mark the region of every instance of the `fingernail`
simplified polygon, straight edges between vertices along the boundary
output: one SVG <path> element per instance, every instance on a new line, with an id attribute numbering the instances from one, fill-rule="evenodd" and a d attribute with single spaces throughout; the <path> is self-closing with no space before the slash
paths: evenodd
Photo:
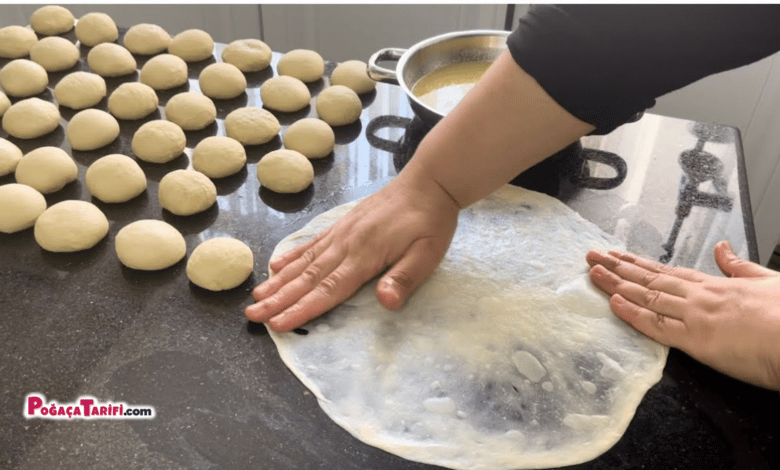
<path id="1" fill-rule="evenodd" d="M 617 305 L 621 306 L 626 304 L 626 300 L 620 295 L 619 294 L 615 294 L 611 297 L 611 301 L 616 305 Z"/>

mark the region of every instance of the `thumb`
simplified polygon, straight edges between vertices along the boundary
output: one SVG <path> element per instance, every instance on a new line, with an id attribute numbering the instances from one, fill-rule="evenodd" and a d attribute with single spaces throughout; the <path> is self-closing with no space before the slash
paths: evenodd
<path id="1" fill-rule="evenodd" d="M 729 277 L 771 277 L 780 275 L 780 273 L 757 264 L 741 258 L 736 255 L 728 241 L 721 241 L 715 245 L 715 259 L 718 266 L 722 273 Z"/>
<path id="2" fill-rule="evenodd" d="M 393 310 L 401 308 L 407 300 L 414 292 L 430 275 L 436 268 L 441 261 L 446 251 L 446 247 L 442 249 L 429 239 L 419 239 L 412 243 L 406 252 L 378 281 L 376 294 L 379 301 L 385 308 Z"/>

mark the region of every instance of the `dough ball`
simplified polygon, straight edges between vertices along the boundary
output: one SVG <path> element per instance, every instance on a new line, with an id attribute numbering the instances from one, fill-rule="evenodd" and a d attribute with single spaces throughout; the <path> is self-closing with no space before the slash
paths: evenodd
<path id="1" fill-rule="evenodd" d="M 92 163 L 88 168 L 85 175 L 85 183 L 89 191 L 93 196 L 106 203 L 119 203 L 128 201 L 143 193 L 147 186 L 146 175 L 135 160 L 127 156 L 119 154 L 111 154 L 100 158 Z"/>
<path id="2" fill-rule="evenodd" d="M 151 87 L 156 90 L 166 90 L 180 86 L 184 84 L 188 81 L 188 70 L 186 62 L 179 57 L 169 54 L 161 54 L 152 58 L 145 63 L 141 69 L 139 78 L 141 82 Z"/>
<path id="3" fill-rule="evenodd" d="M 105 42 L 115 42 L 118 38 L 118 29 L 113 19 L 108 14 L 97 12 L 93 12 L 82 16 L 76 24 L 75 29 L 75 34 L 80 43 L 85 46 L 92 47 Z"/>
<path id="4" fill-rule="evenodd" d="M 92 48 L 87 55 L 87 61 L 90 68 L 99 75 L 105 77 L 114 77 L 126 75 L 132 73 L 136 70 L 137 63 L 131 52 L 122 46 L 114 43 L 101 43 Z"/>
<path id="5" fill-rule="evenodd" d="M 64 38 L 57 36 L 50 36 L 42 39 L 33 46 L 30 51 L 30 59 L 43 67 L 48 72 L 56 72 L 66 70 L 73 67 L 78 63 L 80 56 L 79 50 L 75 44 Z"/>
<path id="6" fill-rule="evenodd" d="M 192 157 L 192 162 L 193 168 L 211 178 L 222 178 L 236 173 L 242 169 L 247 160 L 246 152 L 242 144 L 233 138 L 221 136 L 210 136 L 200 141 L 193 150 Z"/>
<path id="7" fill-rule="evenodd" d="M 215 63 L 205 67 L 199 76 L 199 84 L 203 94 L 214 99 L 231 99 L 236 97 L 245 92 L 247 86 L 247 82 L 243 73 L 234 65 L 227 63 Z"/>
<path id="8" fill-rule="evenodd" d="M 284 135 L 283 142 L 286 148 L 297 151 L 301 153 L 308 158 L 321 158 L 330 154 L 333 150 L 335 143 L 335 136 L 331 127 L 325 122 L 319 119 L 313 118 L 305 118 L 297 121 L 290 125 Z"/>
<path id="9" fill-rule="evenodd" d="M 222 58 L 223 62 L 231 64 L 239 68 L 242 72 L 256 72 L 265 69 L 270 65 L 272 54 L 270 47 L 262 41 L 257 39 L 243 39 L 234 41 L 227 45 L 222 53 Z"/>
<path id="10" fill-rule="evenodd" d="M 45 91 L 48 85 L 48 75 L 45 69 L 40 65 L 30 60 L 24 59 L 16 59 L 6 64 L 0 71 L 0 85 L 7 95 L 15 97 L 27 97 L 39 94 Z"/>
<path id="11" fill-rule="evenodd" d="M 139 82 L 128 82 L 122 84 L 113 91 L 109 97 L 107 105 L 108 109 L 117 119 L 130 120 L 137 120 L 146 117 L 157 109 L 159 102 L 158 97 L 154 89 L 147 85 Z"/>
<path id="12" fill-rule="evenodd" d="M 46 250 L 53 252 L 73 252 L 92 248 L 107 235 L 109 227 L 109 223 L 106 217 L 98 207 L 91 203 L 79 200 L 67 200 L 53 205 L 44 211 L 37 219 L 34 228 L 34 235 L 37 243 Z"/>
<path id="13" fill-rule="evenodd" d="M 325 63 L 320 54 L 313 50 L 299 49 L 295 49 L 284 54 L 280 59 L 277 65 L 277 71 L 280 75 L 291 76 L 307 83 L 319 80 L 323 76 Z"/>
<path id="14" fill-rule="evenodd" d="M 331 85 L 343 85 L 355 91 L 358 95 L 370 92 L 376 88 L 376 82 L 368 76 L 366 63 L 358 60 L 349 60 L 337 65 L 332 74 L 331 81 Z"/>
<path id="15" fill-rule="evenodd" d="M 280 149 L 267 153 L 257 165 L 257 178 L 263 186 L 277 193 L 297 193 L 307 188 L 313 182 L 314 172 L 311 162 L 301 153 L 291 149 Z"/>
<path id="16" fill-rule="evenodd" d="M 309 105 L 311 98 L 310 92 L 306 85 L 300 80 L 294 77 L 288 76 L 276 76 L 265 81 L 260 88 L 260 94 L 263 105 L 270 109 L 283 112 L 294 112 L 302 109 Z"/>
<path id="17" fill-rule="evenodd" d="M 182 169 L 173 171 L 167 174 L 160 180 L 158 190 L 158 198 L 161 206 L 176 215 L 185 216 L 192 215 L 206 210 L 216 202 L 217 192 L 214 183 L 205 175 L 197 171 Z"/>
<path id="18" fill-rule="evenodd" d="M 12 25 L 0 28 L 0 57 L 4 58 L 15 59 L 24 57 L 29 55 L 31 48 L 38 42 L 38 38 L 33 30 L 22 26 Z"/>
<path id="19" fill-rule="evenodd" d="M 33 226 L 37 218 L 46 210 L 47 204 L 43 195 L 32 187 L 22 184 L 13 183 L 0 186 L 0 220 L 0 232 L 7 233 L 14 233 L 28 228 Z"/>
<path id="20" fill-rule="evenodd" d="M 153 120 L 142 125 L 134 134 L 131 144 L 132 151 L 138 158 L 144 161 L 154 163 L 165 163 L 170 161 L 181 155 L 186 146 L 186 137 L 181 127 L 174 123 L 166 120 Z"/>
<path id="21" fill-rule="evenodd" d="M 69 74 L 62 78 L 57 84 L 54 89 L 54 97 L 61 106 L 65 106 L 72 109 L 78 110 L 91 107 L 97 105 L 106 95 L 107 90 L 105 80 L 100 76 L 93 73 L 78 71 Z"/>
<path id="22" fill-rule="evenodd" d="M 177 124 L 184 130 L 199 130 L 204 128 L 211 124 L 215 121 L 217 112 L 216 107 L 210 98 L 199 93 L 191 92 L 184 92 L 175 95 L 169 99 L 165 107 L 165 115 L 168 120 Z"/>
<path id="23" fill-rule="evenodd" d="M 178 230 L 166 222 L 158 220 L 146 219 L 133 222 L 122 228 L 115 237 L 115 248 L 117 256 L 122 264 L 133 269 L 150 271 L 168 268 L 183 259 L 186 253 L 186 243 L 184 238 Z"/>
<path id="24" fill-rule="evenodd" d="M 73 15 L 68 9 L 61 6 L 51 5 L 47 5 L 39 8 L 33 12 L 30 18 L 30 25 L 34 31 L 43 36 L 51 36 L 65 33 L 73 29 L 75 23 L 75 19 Z"/>
<path id="25" fill-rule="evenodd" d="M 61 148 L 49 146 L 44 146 L 33 150 L 25 155 L 19 162 L 15 171 L 15 178 L 18 183 L 30 186 L 43 194 L 53 193 L 61 189 L 67 184 L 76 180 L 78 175 L 78 169 L 73 159 Z"/>
<path id="26" fill-rule="evenodd" d="M 14 172 L 19 162 L 22 159 L 23 155 L 22 151 L 14 144 L 6 139 L 0 138 L 0 176 L 4 176 Z"/>
<path id="27" fill-rule="evenodd" d="M 203 242 L 194 249 L 188 261 L 186 269 L 187 275 L 191 282 L 202 288 L 213 291 L 220 291 L 232 289 L 241 285 L 252 274 L 254 261 L 252 249 L 238 239 L 226 238 L 214 238 Z"/>
<path id="28" fill-rule="evenodd" d="M 7 95 L 1 91 L 0 92 L 0 117 L 4 115 L 6 111 L 10 108 L 11 104 L 11 103 Z"/>
<path id="29" fill-rule="evenodd" d="M 190 29 L 181 32 L 173 37 L 168 47 L 169 53 L 179 57 L 187 62 L 195 62 L 205 60 L 212 56 L 214 48 L 214 42 L 211 36 L 207 32 L 197 29 Z"/>
<path id="30" fill-rule="evenodd" d="M 66 134 L 73 150 L 85 151 L 94 150 L 105 146 L 112 142 L 119 136 L 120 128 L 116 119 L 110 113 L 97 109 L 85 109 L 72 117 L 67 127 Z"/>
<path id="31" fill-rule="evenodd" d="M 125 34 L 123 40 L 123 44 L 131 53 L 141 55 L 152 55 L 160 53 L 167 49 L 171 41 L 170 35 L 161 27 L 155 24 L 141 23 L 130 27 Z"/>
<path id="32" fill-rule="evenodd" d="M 236 109 L 228 114 L 225 119 L 225 128 L 227 136 L 232 138 L 244 145 L 260 145 L 268 142 L 272 139 L 279 133 L 281 126 L 277 118 L 269 111 L 261 108 L 249 107 L 245 107 Z"/>
<path id="33" fill-rule="evenodd" d="M 31 139 L 40 137 L 53 131 L 59 124 L 61 116 L 56 105 L 48 101 L 45 101 L 38 98 L 29 98 L 18 102 L 10 106 L 7 111 L 3 114 L 2 123 L 3 129 L 11 136 L 22 139 Z"/>
<path id="34" fill-rule="evenodd" d="M 316 102 L 316 108 L 318 116 L 324 121 L 332 126 L 338 126 L 350 124 L 358 120 L 362 112 L 362 104 L 357 94 L 351 89 L 342 85 L 335 85 L 327 88 L 318 95 Z"/>

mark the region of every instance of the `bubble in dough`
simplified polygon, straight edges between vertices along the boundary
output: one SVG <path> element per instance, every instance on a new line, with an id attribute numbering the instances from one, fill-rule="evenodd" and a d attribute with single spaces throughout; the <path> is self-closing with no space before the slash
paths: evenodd
<path id="1" fill-rule="evenodd" d="M 370 92 L 374 90 L 376 86 L 376 82 L 368 76 L 366 63 L 359 60 L 351 60 L 340 63 L 336 66 L 331 76 L 331 85 L 343 85 L 355 91 L 358 95 Z"/>
<path id="2" fill-rule="evenodd" d="M 37 243 L 47 251 L 56 252 L 72 252 L 90 249 L 107 235 L 109 227 L 109 223 L 106 217 L 98 207 L 91 203 L 79 200 L 67 200 L 53 205 L 44 211 L 37 219 L 34 228 L 34 235 Z"/>
<path id="3" fill-rule="evenodd" d="M 80 43 L 85 46 L 92 47 L 105 42 L 115 42 L 118 38 L 118 29 L 113 19 L 107 14 L 100 12 L 93 12 L 83 15 L 77 22 L 75 28 L 75 34 Z"/>
<path id="4" fill-rule="evenodd" d="M 260 88 L 260 94 L 263 105 L 270 109 L 283 112 L 294 112 L 302 109 L 309 105 L 311 98 L 311 94 L 305 83 L 295 77 L 287 76 L 276 76 L 265 81 Z"/>
<path id="5" fill-rule="evenodd" d="M 188 68 L 186 62 L 181 58 L 171 54 L 160 54 L 149 59 L 141 68 L 139 80 L 143 83 L 151 87 L 156 90 L 166 90 L 180 86 L 188 82 Z"/>
<path id="6" fill-rule="evenodd" d="M 76 45 L 67 39 L 59 36 L 50 36 L 42 39 L 33 46 L 30 51 L 30 59 L 43 67 L 48 72 L 56 72 L 70 69 L 78 63 L 80 57 L 80 53 Z"/>
<path id="7" fill-rule="evenodd" d="M 37 63 L 27 59 L 15 59 L 5 65 L 0 71 L 0 85 L 6 94 L 10 96 L 23 98 L 39 94 L 46 90 L 48 83 L 48 75 L 45 69 Z"/>
<path id="8" fill-rule="evenodd" d="M 114 77 L 126 75 L 135 72 L 137 64 L 135 59 L 129 50 L 122 46 L 114 43 L 101 43 L 92 48 L 87 55 L 87 63 L 92 70 L 99 75 L 105 77 Z"/>
<path id="9" fill-rule="evenodd" d="M 105 97 L 107 92 L 105 80 L 99 75 L 89 72 L 77 71 L 69 74 L 62 78 L 54 88 L 54 96 L 58 103 L 62 106 L 78 110 L 88 108 L 96 105 Z"/>
<path id="10" fill-rule="evenodd" d="M 311 162 L 301 153 L 290 149 L 280 149 L 267 153 L 257 165 L 257 177 L 261 185 L 277 193 L 298 193 L 309 187 L 313 180 L 314 172 Z"/>
<path id="11" fill-rule="evenodd" d="M 325 122 L 316 118 L 305 118 L 296 121 L 289 126 L 283 137 L 283 143 L 286 148 L 300 152 L 309 159 L 323 158 L 332 152 L 335 145 L 335 135 L 331 127 Z"/>
<path id="12" fill-rule="evenodd" d="M 58 147 L 44 146 L 35 149 L 24 155 L 16 167 L 15 176 L 17 183 L 24 184 L 32 187 L 43 194 L 49 194 L 60 190 L 67 184 L 76 180 L 78 175 L 78 169 L 75 162 L 68 153 Z"/>
<path id="13" fill-rule="evenodd" d="M 0 58 L 17 59 L 29 55 L 31 49 L 34 44 L 38 42 L 38 38 L 33 30 L 22 26 L 13 25 L 0 28 Z"/>
<path id="14" fill-rule="evenodd" d="M 22 151 L 13 143 L 3 138 L 0 138 L 0 176 L 4 176 L 14 172 L 19 162 L 22 159 L 23 155 Z"/>
<path id="15" fill-rule="evenodd" d="M 120 262 L 129 268 L 148 271 L 165 269 L 179 262 L 186 255 L 186 243 L 184 238 L 178 230 L 169 224 L 161 220 L 143 219 L 131 223 L 122 228 L 115 237 L 115 250 Z"/>
<path id="16" fill-rule="evenodd" d="M 158 198 L 161 206 L 176 215 L 185 216 L 192 215 L 204 211 L 212 206 L 216 201 L 217 194 L 215 185 L 207 176 L 197 171 L 185 169 L 173 171 L 165 175 L 160 181 L 158 189 Z"/>
<path id="17" fill-rule="evenodd" d="M 83 151 L 94 150 L 105 146 L 111 143 L 119 136 L 120 128 L 116 119 L 109 113 L 98 109 L 90 108 L 79 112 L 73 116 L 67 126 L 66 133 L 69 143 L 74 150 Z"/>
<path id="18" fill-rule="evenodd" d="M 301 49 L 294 49 L 284 54 L 280 59 L 277 65 L 277 71 L 280 75 L 291 76 L 297 78 L 302 81 L 308 83 L 321 79 L 324 72 L 324 61 L 320 54 L 313 50 Z"/>
<path id="19" fill-rule="evenodd" d="M 1 90 L 0 92 L 0 117 L 3 116 L 6 111 L 10 108 L 11 104 L 10 99 Z"/>
<path id="20" fill-rule="evenodd" d="M 240 39 L 232 42 L 226 46 L 222 53 L 222 58 L 223 62 L 233 64 L 243 72 L 255 72 L 260 71 L 266 68 L 270 65 L 272 54 L 270 47 L 264 42 L 258 39 Z"/>
<path id="21" fill-rule="evenodd" d="M 233 138 L 222 136 L 210 136 L 200 141 L 193 150 L 192 157 L 192 164 L 194 169 L 202 173 L 210 178 L 222 178 L 236 173 L 242 169 L 247 162 L 246 152 L 242 144 Z"/>
<path id="22" fill-rule="evenodd" d="M 27 185 L 15 183 L 0 186 L 0 226 L 0 232 L 7 233 L 14 233 L 32 227 L 35 223 L 36 219 L 46 210 L 47 205 L 44 196 L 39 192 L 33 188 Z"/>
<path id="23" fill-rule="evenodd" d="M 111 154 L 100 158 L 93 162 L 88 168 L 85 175 L 85 183 L 90 193 L 95 197 L 105 203 L 119 203 L 129 201 L 144 192 L 147 186 L 146 176 L 136 161 L 128 156 L 120 154 Z"/>
<path id="24" fill-rule="evenodd" d="M 39 98 L 29 98 L 17 102 L 10 106 L 7 111 L 3 114 L 2 123 L 3 129 L 11 136 L 22 139 L 31 139 L 40 137 L 53 131 L 59 124 L 61 116 L 56 105 L 48 101 L 42 100 Z"/>
<path id="25" fill-rule="evenodd" d="M 199 76 L 199 84 L 202 92 L 207 96 L 214 99 L 230 99 L 235 98 L 240 95 L 246 90 L 247 82 L 243 73 L 234 65 L 227 63 L 215 63 L 209 65 L 203 69 Z"/>
<path id="26" fill-rule="evenodd" d="M 317 115 L 324 121 L 333 126 L 339 126 L 353 123 L 359 119 L 362 112 L 362 104 L 357 94 L 351 89 L 342 85 L 335 85 L 329 87 L 324 90 L 317 96 L 316 105 Z"/>
<path id="27" fill-rule="evenodd" d="M 217 113 L 216 106 L 209 97 L 199 93 L 191 92 L 184 92 L 175 95 L 169 99 L 164 109 L 166 119 L 177 124 L 184 130 L 199 130 L 204 128 L 211 124 L 215 121 Z"/>
<path id="28" fill-rule="evenodd" d="M 123 39 L 123 44 L 131 53 L 141 55 L 152 55 L 160 53 L 167 49 L 171 41 L 170 35 L 159 25 L 146 23 L 141 23 L 131 26 L 127 31 Z"/>
<path id="29" fill-rule="evenodd" d="M 39 8 L 33 12 L 30 18 L 30 25 L 34 31 L 43 36 L 51 36 L 65 33 L 73 29 L 75 23 L 75 19 L 72 13 L 65 7 L 54 5 L 48 5 Z"/>
<path id="30" fill-rule="evenodd" d="M 234 238 L 220 237 L 204 241 L 195 248 L 189 258 L 186 269 L 187 275 L 191 282 L 202 288 L 213 291 L 220 291 L 232 289 L 241 285 L 252 273 L 254 260 L 251 248 L 241 241 Z"/>
<path id="31" fill-rule="evenodd" d="M 180 126 L 172 122 L 165 120 L 153 120 L 144 124 L 135 132 L 131 144 L 132 151 L 141 160 L 152 163 L 166 163 L 180 156 L 186 147 L 186 136 Z"/>
<path id="32" fill-rule="evenodd" d="M 189 29 L 179 33 L 173 37 L 168 47 L 168 52 L 181 58 L 187 62 L 195 62 L 205 60 L 212 56 L 214 48 L 214 42 L 211 36 L 205 31 L 198 29 Z"/>
<path id="33" fill-rule="evenodd" d="M 113 91 L 109 97 L 107 105 L 109 112 L 114 115 L 117 119 L 128 120 L 136 120 L 141 119 L 154 112 L 157 108 L 159 103 L 159 99 L 154 89 L 144 83 L 136 82 L 127 82 L 122 84 Z"/>
<path id="34" fill-rule="evenodd" d="M 268 142 L 274 138 L 279 133 L 281 126 L 277 118 L 269 111 L 261 108 L 251 107 L 243 107 L 230 112 L 225 119 L 225 128 L 227 136 L 237 140 L 244 145 L 260 145 Z"/>

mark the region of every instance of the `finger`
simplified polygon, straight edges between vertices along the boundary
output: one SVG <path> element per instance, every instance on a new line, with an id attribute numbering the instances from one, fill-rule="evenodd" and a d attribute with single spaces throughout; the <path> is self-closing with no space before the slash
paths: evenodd
<path id="1" fill-rule="evenodd" d="M 287 266 L 278 274 L 265 282 L 272 284 L 271 288 L 277 288 L 272 294 L 264 297 L 256 303 L 246 308 L 245 313 L 250 320 L 258 322 L 264 322 L 301 300 L 311 291 L 321 287 L 321 285 L 342 262 L 344 258 L 343 254 L 337 250 L 327 250 L 314 259 L 315 251 L 309 250 L 297 260 Z M 279 286 L 271 282 L 277 279 L 284 279 Z"/>
<path id="2" fill-rule="evenodd" d="M 275 331 L 286 332 L 294 329 L 317 317 L 345 301 L 359 289 L 371 276 L 352 266 L 348 263 L 344 263 L 322 280 L 315 288 L 311 290 L 294 304 L 267 320 L 266 324 Z"/>
<path id="3" fill-rule="evenodd" d="M 598 263 L 590 271 L 591 280 L 597 287 L 610 295 L 618 294 L 639 306 L 654 312 L 673 318 L 682 319 L 686 309 L 685 299 L 662 291 L 647 288 L 622 278 Z"/>
<path id="4" fill-rule="evenodd" d="M 621 278 L 644 287 L 680 297 L 685 297 L 687 290 L 687 285 L 678 278 L 664 273 L 648 269 L 633 263 L 634 257 L 628 257 L 624 260 L 612 255 L 596 251 L 592 251 L 587 254 L 586 259 L 591 266 L 601 266 L 616 274 Z"/>
<path id="5" fill-rule="evenodd" d="M 657 261 L 637 256 L 633 254 L 629 253 L 613 251 L 609 251 L 609 254 L 619 259 L 636 265 L 644 268 L 648 270 L 687 280 L 693 282 L 701 282 L 705 277 L 703 273 L 694 269 L 670 266 Z"/>
<path id="6" fill-rule="evenodd" d="M 329 245 L 325 243 L 319 243 L 323 238 L 319 236 L 296 247 L 269 263 L 269 272 L 270 278 L 254 288 L 252 293 L 255 300 L 260 301 L 274 294 L 282 287 L 302 274 L 307 267 L 312 263 L 327 249 Z"/>
<path id="7" fill-rule="evenodd" d="M 276 273 L 280 271 L 291 262 L 297 259 L 313 246 L 324 238 L 330 230 L 330 228 L 328 228 L 319 233 L 311 239 L 298 245 L 269 262 L 269 266 L 272 272 Z"/>
<path id="8" fill-rule="evenodd" d="M 728 241 L 721 241 L 715 245 L 714 255 L 716 263 L 723 274 L 728 277 L 771 277 L 780 276 L 778 272 L 741 258 L 737 256 L 733 249 Z"/>
<path id="9" fill-rule="evenodd" d="M 393 310 L 400 308 L 425 279 L 427 279 L 436 268 L 447 250 L 436 246 L 427 239 L 419 239 L 412 244 L 402 258 L 395 263 L 382 277 L 377 284 L 377 297 L 380 303 L 386 308 Z"/>
<path id="10" fill-rule="evenodd" d="M 684 349 L 687 342 L 687 327 L 681 320 L 658 314 L 631 302 L 619 294 L 615 294 L 610 299 L 610 307 L 617 316 L 645 335 L 666 346 Z"/>

